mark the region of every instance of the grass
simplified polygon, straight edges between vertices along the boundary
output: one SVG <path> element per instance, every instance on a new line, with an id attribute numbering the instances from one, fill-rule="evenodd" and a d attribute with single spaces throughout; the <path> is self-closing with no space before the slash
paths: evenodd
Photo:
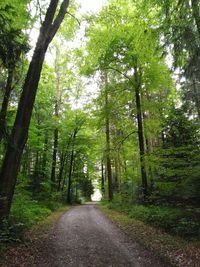
<path id="1" fill-rule="evenodd" d="M 43 220 L 34 225 L 29 231 L 44 230 L 42 229 L 50 230 L 55 223 L 59 220 L 61 216 L 71 208 L 71 206 L 63 206 L 57 209 L 57 210 L 53 212 L 47 217 Z"/>
<path id="2" fill-rule="evenodd" d="M 157 227 L 150 225 L 139 220 L 135 218 L 131 218 L 126 214 L 109 208 L 105 205 L 100 205 L 99 208 L 114 222 L 126 233 L 143 246 L 162 259 L 170 266 L 187 267 L 194 267 L 199 266 L 200 256 L 200 245 L 198 241 L 193 242 L 189 241 L 177 236 L 173 236 L 169 234 Z"/>

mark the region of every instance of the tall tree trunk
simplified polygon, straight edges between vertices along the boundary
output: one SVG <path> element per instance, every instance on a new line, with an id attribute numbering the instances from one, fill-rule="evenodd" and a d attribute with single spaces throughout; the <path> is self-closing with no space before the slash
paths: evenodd
<path id="1" fill-rule="evenodd" d="M 121 181 L 120 183 L 121 177 L 120 163 L 120 159 L 119 148 L 116 148 L 115 155 L 115 181 L 116 189 L 119 194 L 120 190 L 120 185 Z"/>
<path id="2" fill-rule="evenodd" d="M 58 118 L 59 118 L 59 113 L 61 108 L 62 90 L 61 86 L 60 85 L 60 70 L 58 62 L 59 60 L 59 51 L 57 46 L 56 49 L 56 54 L 55 65 L 56 83 L 56 94 L 55 113 L 55 117 Z M 59 132 L 57 127 L 54 131 L 54 141 L 52 158 L 52 162 L 51 179 L 51 184 L 53 190 L 55 188 L 56 172 L 57 158 L 58 144 L 58 140 Z"/>
<path id="3" fill-rule="evenodd" d="M 48 135 L 45 131 L 44 144 L 43 154 L 42 163 L 42 168 L 43 178 L 45 178 L 47 174 L 46 169 L 47 171 L 47 158 L 48 142 Z"/>
<path id="4" fill-rule="evenodd" d="M 60 166 L 58 178 L 58 191 L 59 191 L 63 190 L 65 182 L 65 177 L 62 184 L 63 174 L 64 170 L 66 161 L 67 161 L 68 155 L 68 151 L 71 141 L 73 137 L 73 133 L 71 133 L 71 135 L 68 141 L 66 148 L 66 150 L 62 153 L 60 162 Z"/>
<path id="5" fill-rule="evenodd" d="M 4 95 L 1 109 L 0 114 L 0 144 L 2 139 L 2 138 L 7 135 L 6 130 L 6 119 L 8 106 L 11 93 L 12 89 L 12 85 L 14 73 L 14 69 L 9 69 L 8 72 L 7 83 L 6 81 L 5 91 Z"/>
<path id="6" fill-rule="evenodd" d="M 10 209 L 15 188 L 16 180 L 24 147 L 27 140 L 30 121 L 31 117 L 36 94 L 40 77 L 45 54 L 49 45 L 56 33 L 65 15 L 69 2 L 69 0 L 63 0 L 57 15 L 56 12 L 59 2 L 59 0 L 51 0 L 45 16 L 45 19 L 41 27 L 40 32 L 36 46 L 27 74 L 19 103 L 16 117 L 12 131 L 10 141 L 8 144 L 7 149 L 0 174 L 0 223 L 9 215 Z"/>
<path id="7" fill-rule="evenodd" d="M 198 119 L 200 119 L 200 98 L 197 86 L 197 81 L 195 77 L 195 71 L 193 68 L 192 75 L 192 86 L 194 95 L 194 99 L 193 97 L 195 104 L 198 116 Z"/>
<path id="8" fill-rule="evenodd" d="M 66 158 L 66 154 L 68 153 L 62 153 L 60 161 L 60 165 L 58 177 L 58 186 L 57 190 L 60 191 L 61 191 L 61 186 L 63 174 L 65 164 Z"/>
<path id="9" fill-rule="evenodd" d="M 73 164 L 74 158 L 74 148 L 72 148 L 70 162 L 69 174 L 68 178 L 68 182 L 67 197 L 67 203 L 70 204 L 71 204 L 72 200 L 71 197 L 71 193 L 72 177 Z"/>
<path id="10" fill-rule="evenodd" d="M 146 198 L 148 191 L 147 176 L 145 166 L 145 158 L 144 160 L 145 152 L 145 147 L 143 129 L 143 123 L 141 106 L 140 87 L 140 79 L 139 75 L 138 70 L 139 69 L 135 68 L 135 96 L 137 115 L 138 133 L 139 146 L 140 158 L 141 169 L 142 183 L 142 187 L 144 200 Z"/>
<path id="11" fill-rule="evenodd" d="M 72 201 L 71 196 L 71 191 L 72 179 L 72 175 L 74 160 L 74 147 L 76 136 L 78 132 L 78 131 L 76 128 L 74 131 L 72 143 L 72 148 L 71 152 L 70 165 L 69 171 L 68 182 L 67 199 L 67 203 L 71 204 Z"/>
<path id="12" fill-rule="evenodd" d="M 108 197 L 109 201 L 112 201 L 113 197 L 113 193 L 112 176 L 112 171 L 110 155 L 110 124 L 108 106 L 109 102 L 108 97 L 108 90 L 107 86 L 108 86 L 107 74 L 105 72 L 104 80 L 105 78 L 105 98 L 106 116 L 106 162 L 107 168 L 108 186 Z"/>
<path id="13" fill-rule="evenodd" d="M 104 165 L 102 160 L 101 165 L 101 188 L 102 192 L 105 192 L 105 185 L 104 172 Z"/>
<path id="14" fill-rule="evenodd" d="M 52 162 L 51 177 L 51 188 L 53 189 L 55 188 L 56 172 L 57 155 L 58 145 L 58 130 L 57 127 L 54 131 L 54 140 L 53 147 Z"/>

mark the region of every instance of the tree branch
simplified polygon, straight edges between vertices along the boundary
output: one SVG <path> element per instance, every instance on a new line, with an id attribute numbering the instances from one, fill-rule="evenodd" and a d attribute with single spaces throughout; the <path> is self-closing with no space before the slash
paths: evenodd
<path id="1" fill-rule="evenodd" d="M 78 25 L 81 26 L 81 22 L 75 17 L 76 16 L 67 11 L 66 13 L 68 14 L 77 21 Z"/>
<path id="2" fill-rule="evenodd" d="M 121 141 L 117 143 L 117 147 L 118 146 L 122 145 L 125 141 L 127 139 L 132 135 L 135 133 L 137 133 L 137 131 L 134 131 L 130 133 L 121 140 Z"/>
<path id="3" fill-rule="evenodd" d="M 113 70 L 119 73 L 125 77 L 127 79 L 134 85 L 133 81 L 132 80 L 128 75 L 117 69 L 113 67 L 109 67 L 111 66 L 108 67 L 103 69 L 108 70 Z"/>
<path id="4" fill-rule="evenodd" d="M 61 3 L 60 9 L 57 16 L 56 17 L 51 27 L 50 36 L 50 37 L 52 40 L 57 31 L 64 18 L 65 14 L 67 13 L 67 9 L 69 5 L 69 0 L 63 0 L 62 5 Z"/>

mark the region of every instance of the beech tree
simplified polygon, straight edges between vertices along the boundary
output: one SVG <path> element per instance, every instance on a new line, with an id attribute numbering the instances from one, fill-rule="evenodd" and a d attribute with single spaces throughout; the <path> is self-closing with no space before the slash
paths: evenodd
<path id="1" fill-rule="evenodd" d="M 170 81 L 169 75 L 169 71 L 161 56 L 159 45 L 159 35 L 157 31 L 152 28 L 148 17 L 144 19 L 136 15 L 135 8 L 130 0 L 126 3 L 120 0 L 120 8 L 118 1 L 111 1 L 110 5 L 104 8 L 100 15 L 93 19 L 96 23 L 89 28 L 87 32 L 88 36 L 86 64 L 86 72 L 91 73 L 98 70 L 102 71 L 106 71 L 115 77 L 120 76 L 119 81 L 123 81 L 125 85 L 124 91 L 129 91 L 129 101 L 134 107 L 132 112 L 135 118 L 133 121 L 133 130 L 137 122 L 137 136 L 139 152 L 140 164 L 143 198 L 145 199 L 148 194 L 148 178 L 146 162 L 146 152 L 145 133 L 144 114 L 150 114 L 149 108 L 146 103 L 150 105 L 156 94 L 161 90 L 166 90 L 167 81 Z M 159 76 L 156 81 L 148 76 Z M 143 46 L 137 45 L 142 42 Z M 112 31 L 113 26 L 116 30 Z M 128 12 L 126 7 L 129 7 Z"/>
<path id="2" fill-rule="evenodd" d="M 13 128 L 8 145 L 7 144 L 7 149 L 0 173 L 0 196 L 1 200 L 0 205 L 0 221 L 2 222 L 9 214 L 10 209 L 15 188 L 16 180 L 22 154 L 27 138 L 28 134 L 28 130 L 38 85 L 42 68 L 43 63 L 47 49 L 49 45 L 59 28 L 63 20 L 67 10 L 69 4 L 69 0 L 63 0 L 60 6 L 58 0 L 51 0 L 48 8 L 43 22 L 41 26 L 39 35 L 32 59 L 30 63 L 19 103 L 16 117 Z"/>

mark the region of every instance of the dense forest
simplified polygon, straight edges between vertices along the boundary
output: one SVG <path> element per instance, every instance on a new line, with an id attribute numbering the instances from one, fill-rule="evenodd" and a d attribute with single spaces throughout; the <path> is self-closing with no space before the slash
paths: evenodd
<path id="1" fill-rule="evenodd" d="M 84 12 L 77 1 L 61 0 L 42 1 L 30 0 L 2 0 L 0 4 L 0 223 L 1 227 L 0 240 L 4 241 L 12 238 L 65 204 L 89 202 L 94 192 L 101 191 L 103 203 L 112 209 L 127 213 L 132 217 L 157 226 L 186 238 L 199 238 L 200 220 L 200 66 L 200 5 L 198 0 L 162 0 L 108 0 L 99 12 Z"/>

